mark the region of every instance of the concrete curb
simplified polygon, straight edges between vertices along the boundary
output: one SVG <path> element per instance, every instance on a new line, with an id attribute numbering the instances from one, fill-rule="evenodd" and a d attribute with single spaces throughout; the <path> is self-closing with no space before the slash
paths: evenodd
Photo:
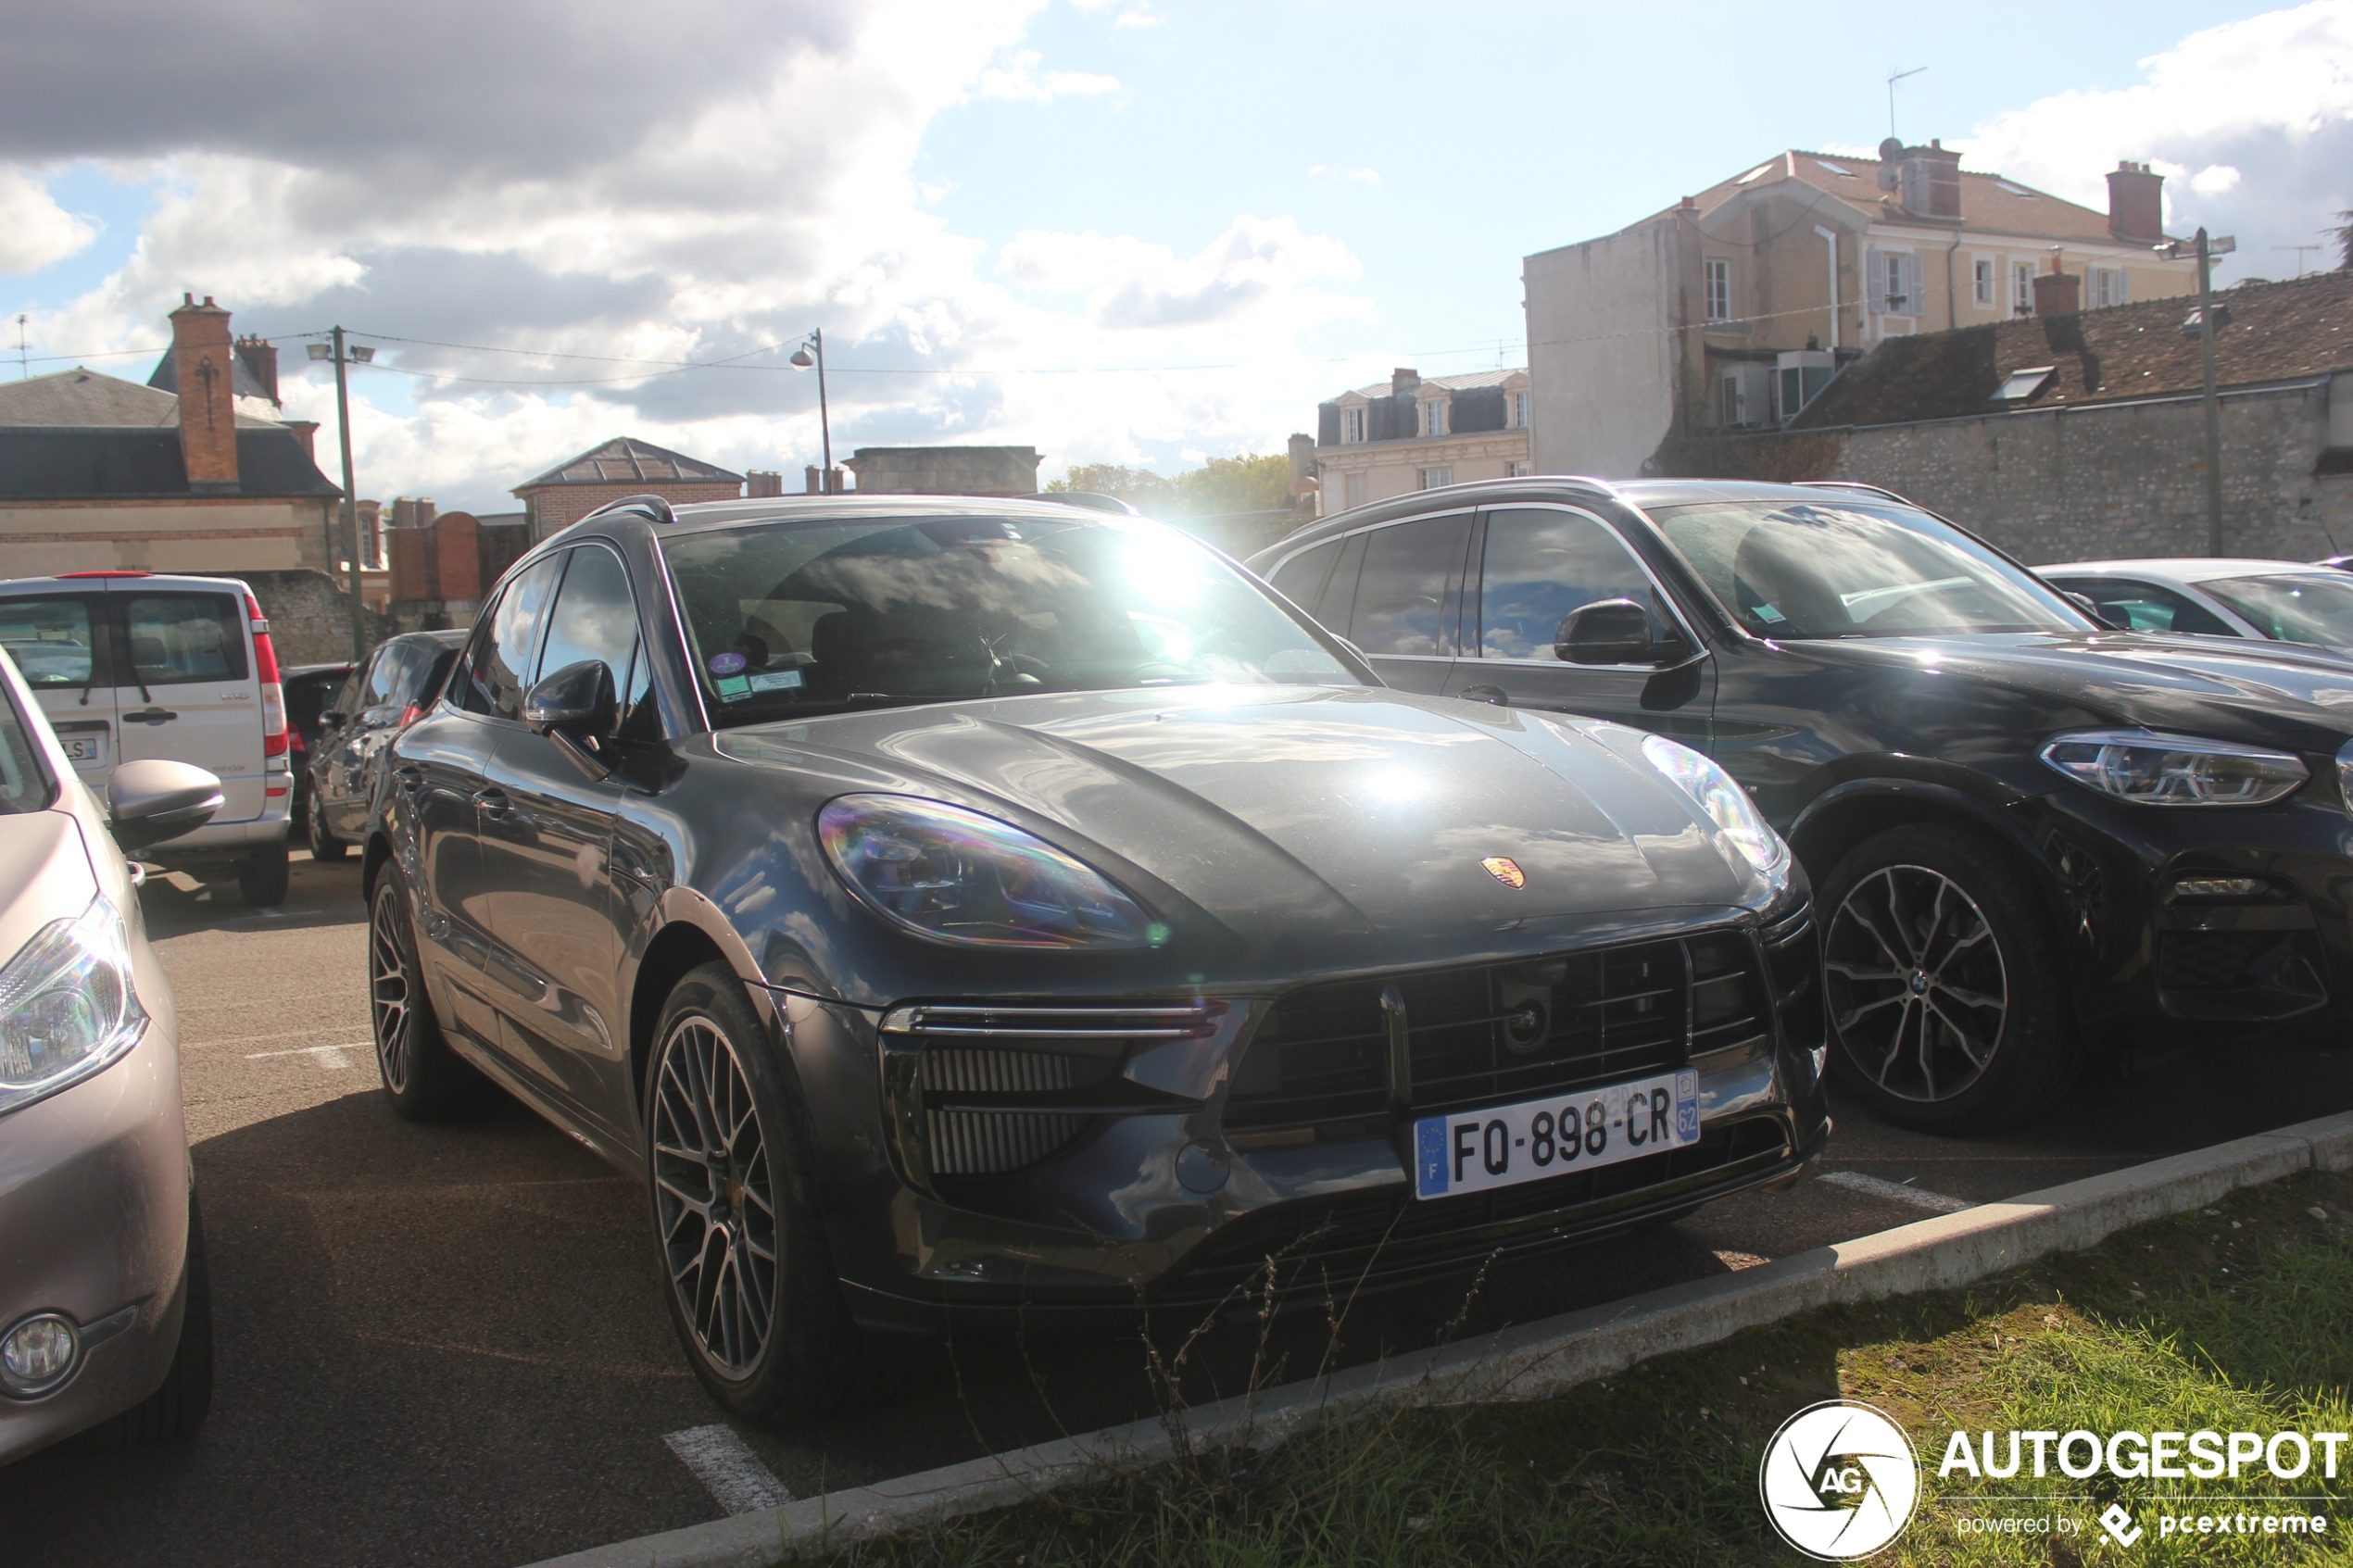
<path id="1" fill-rule="evenodd" d="M 2307 1123 L 1903 1226 L 1726 1275 L 1679 1285 L 1407 1358 L 1262 1391 L 1189 1411 L 1180 1432 L 1154 1419 L 919 1473 L 769 1510 L 607 1545 L 547 1561 L 535 1568 L 767 1568 L 789 1558 L 1004 1506 L 1173 1456 L 1179 1445 L 1243 1441 L 1264 1449 L 1331 1411 L 1413 1401 L 1437 1403 L 1536 1399 L 1627 1368 L 1652 1356 L 1703 1346 L 1813 1308 L 1964 1285 L 2057 1251 L 2082 1249 L 2134 1224 L 2202 1207 L 2233 1191 L 2307 1170 L 2353 1171 L 2353 1112 Z"/>

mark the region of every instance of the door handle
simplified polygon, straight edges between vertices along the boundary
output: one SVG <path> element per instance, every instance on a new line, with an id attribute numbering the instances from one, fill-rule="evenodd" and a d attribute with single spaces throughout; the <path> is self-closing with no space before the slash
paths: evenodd
<path id="1" fill-rule="evenodd" d="M 393 777 L 403 786 L 412 791 L 422 789 L 425 781 L 423 770 L 417 765 L 405 765 L 393 770 Z"/>
<path id="2" fill-rule="evenodd" d="M 512 809 L 511 799 L 504 791 L 494 786 L 476 791 L 472 797 L 472 803 L 484 816 L 495 819 L 506 818 Z"/>
<path id="3" fill-rule="evenodd" d="M 177 720 L 180 716 L 177 712 L 155 708 L 120 714 L 121 721 L 158 725 Z"/>
<path id="4" fill-rule="evenodd" d="M 1460 699 L 1480 702 L 1499 706 L 1509 706 L 1509 695 L 1500 687 L 1491 684 L 1474 684 L 1464 688 L 1456 695 Z"/>

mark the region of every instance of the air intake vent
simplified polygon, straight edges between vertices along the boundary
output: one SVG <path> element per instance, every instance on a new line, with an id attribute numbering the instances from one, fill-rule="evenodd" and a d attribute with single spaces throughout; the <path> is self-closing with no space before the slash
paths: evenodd
<path id="1" fill-rule="evenodd" d="M 1040 1163 L 1076 1139 L 1090 1119 L 1081 1115 L 1015 1111 L 934 1110 L 925 1113 L 934 1174 L 943 1176 L 1004 1174 Z"/>

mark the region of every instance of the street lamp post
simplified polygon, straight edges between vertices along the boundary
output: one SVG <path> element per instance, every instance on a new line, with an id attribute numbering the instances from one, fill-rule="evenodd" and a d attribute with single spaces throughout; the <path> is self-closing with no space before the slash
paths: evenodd
<path id="1" fill-rule="evenodd" d="M 2203 376 L 2204 450 L 2209 557 L 2221 558 L 2223 553 L 2223 521 L 2218 379 L 2214 342 L 2215 320 L 2211 284 L 2211 260 L 2235 251 L 2234 236 L 2209 237 L 2207 228 L 2199 227 L 2192 242 L 2172 241 L 2156 248 L 2169 259 L 2176 259 L 2194 250 L 2198 263 L 2198 322 Z"/>
<path id="2" fill-rule="evenodd" d="M 822 329 L 813 329 L 801 346 L 790 357 L 788 363 L 799 370 L 816 369 L 820 398 L 822 455 L 821 494 L 833 494 L 834 476 L 830 454 L 830 431 L 823 354 Z"/>
<path id="3" fill-rule="evenodd" d="M 339 325 L 332 329 L 332 343 L 308 344 L 308 356 L 315 360 L 332 360 L 334 365 L 343 488 L 342 510 L 349 558 L 348 583 L 354 665 L 365 659 L 368 645 L 361 577 L 361 552 L 356 502 L 356 489 L 348 404 L 347 365 L 371 363 L 374 352 L 372 345 L 347 345 L 346 330 Z"/>

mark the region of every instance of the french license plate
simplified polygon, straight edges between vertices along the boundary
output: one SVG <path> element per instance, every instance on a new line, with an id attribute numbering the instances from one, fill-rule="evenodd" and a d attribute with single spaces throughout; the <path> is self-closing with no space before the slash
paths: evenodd
<path id="1" fill-rule="evenodd" d="M 1497 1107 L 1420 1119 L 1415 1125 L 1417 1198 L 1431 1198 L 1506 1186 L 1689 1146 L 1701 1136 L 1697 1071 L 1685 1069 L 1615 1085 Z"/>
<path id="2" fill-rule="evenodd" d="M 104 736 L 94 734 L 69 735 L 59 736 L 67 759 L 77 767 L 104 765 Z"/>

